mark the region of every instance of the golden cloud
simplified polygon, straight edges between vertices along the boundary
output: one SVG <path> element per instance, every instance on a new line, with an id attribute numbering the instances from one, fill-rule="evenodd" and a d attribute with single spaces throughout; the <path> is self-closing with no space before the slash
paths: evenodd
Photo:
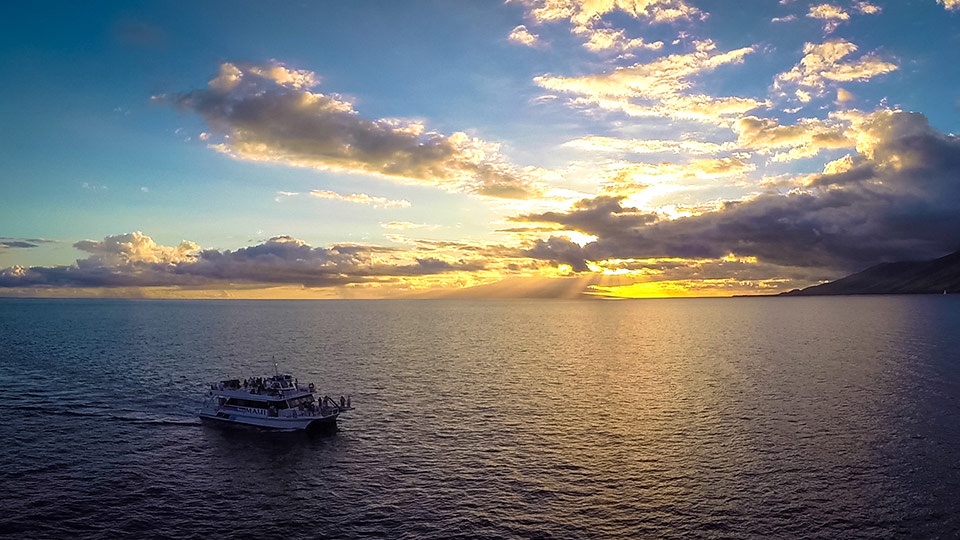
<path id="1" fill-rule="evenodd" d="M 311 190 L 310 195 L 317 198 L 342 201 L 358 204 L 367 205 L 377 208 L 406 208 L 412 206 L 407 200 L 392 200 L 381 197 L 371 196 L 363 193 L 346 195 L 327 190 Z"/>
<path id="2" fill-rule="evenodd" d="M 528 8 L 528 15 L 538 22 L 568 20 L 576 26 L 584 26 L 611 12 L 620 11 L 639 19 L 645 19 L 657 23 L 673 22 L 682 19 L 698 18 L 704 15 L 701 11 L 682 0 L 529 0 L 524 2 Z"/>
<path id="3" fill-rule="evenodd" d="M 738 143 L 741 148 L 766 153 L 776 150 L 788 149 L 785 153 L 776 154 L 774 161 L 788 161 L 813 156 L 825 149 L 854 148 L 856 140 L 848 134 L 843 123 L 836 119 L 829 121 L 814 119 L 801 119 L 797 124 L 788 126 L 781 125 L 776 119 L 747 116 L 736 121 L 732 127 L 738 136 Z"/>
<path id="4" fill-rule="evenodd" d="M 726 125 L 729 121 L 728 117 L 744 113 L 770 103 L 750 98 L 732 97 L 716 97 L 699 94 L 684 94 L 693 85 L 689 80 L 692 76 L 711 71 L 721 66 L 742 62 L 745 56 L 756 51 L 751 46 L 715 54 L 712 40 L 695 43 L 696 52 L 666 56 L 649 63 L 638 63 L 631 66 L 617 68 L 610 73 L 577 77 L 539 76 L 534 79 L 535 83 L 548 90 L 576 95 L 575 104 L 596 106 L 602 109 L 619 110 L 631 116 L 651 116 L 683 118 Z"/>
<path id="5" fill-rule="evenodd" d="M 512 30 L 508 37 L 511 42 L 517 43 L 525 46 L 532 47 L 538 44 L 539 37 L 537 34 L 533 34 L 527 29 L 525 25 L 519 25 Z"/>
<path id="6" fill-rule="evenodd" d="M 876 54 L 872 53 L 862 56 L 859 60 L 843 62 L 843 60 L 858 49 L 856 45 L 841 39 L 833 39 L 820 44 L 806 43 L 804 47 L 804 55 L 800 62 L 789 71 L 778 75 L 775 80 L 775 87 L 780 88 L 791 86 L 798 87 L 796 94 L 801 101 L 809 101 L 810 91 L 818 96 L 823 95 L 827 80 L 839 82 L 865 81 L 877 76 L 897 70 L 899 66 L 881 58 Z"/>

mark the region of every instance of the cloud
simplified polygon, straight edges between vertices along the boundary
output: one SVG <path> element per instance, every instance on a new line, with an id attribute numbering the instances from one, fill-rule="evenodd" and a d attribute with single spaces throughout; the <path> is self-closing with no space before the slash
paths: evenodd
<path id="1" fill-rule="evenodd" d="M 835 30 L 841 22 L 849 21 L 850 15 L 840 7 L 829 4 L 818 4 L 820 5 L 811 6 L 807 15 L 810 18 L 819 19 L 824 21 L 824 32 L 829 33 Z"/>
<path id="2" fill-rule="evenodd" d="M 241 65 L 225 63 L 206 89 L 156 97 L 161 100 L 201 115 L 209 126 L 207 132 L 219 135 L 221 142 L 211 144 L 212 148 L 236 159 L 277 163 L 291 166 L 370 175 L 403 182 L 430 185 L 449 191 L 504 198 L 527 198 L 537 194 L 538 189 L 524 173 L 501 156 L 497 145 L 460 133 L 449 135 L 428 131 L 421 122 L 392 119 L 365 119 L 356 112 L 350 102 L 334 94 L 324 94 L 313 90 L 320 82 L 313 72 L 289 68 L 279 63 L 263 65 Z"/>
<path id="3" fill-rule="evenodd" d="M 737 116 L 762 106 L 768 106 L 770 102 L 740 97 L 717 97 L 689 92 L 693 85 L 691 78 L 725 65 L 740 63 L 744 57 L 756 51 L 751 46 L 724 52 L 715 52 L 716 45 L 710 40 L 695 43 L 696 50 L 690 53 L 669 55 L 648 63 L 639 63 L 626 67 L 620 67 L 606 74 L 569 77 L 542 75 L 534 78 L 535 83 L 548 90 L 575 95 L 574 104 L 595 106 L 607 110 L 619 110 L 631 116 L 646 116 L 690 119 L 724 125 L 730 116 Z"/>
<path id="4" fill-rule="evenodd" d="M 853 8 L 858 12 L 864 14 L 878 14 L 882 12 L 882 8 L 869 2 L 865 1 L 857 1 L 853 3 Z"/>
<path id="5" fill-rule="evenodd" d="M 414 229 L 435 230 L 440 227 L 437 225 L 431 225 L 423 223 L 417 223 L 402 221 L 392 221 L 390 222 L 380 223 L 382 228 L 390 230 L 410 230 Z"/>
<path id="6" fill-rule="evenodd" d="M 731 145 L 692 140 L 633 139 L 627 139 L 599 136 L 586 136 L 563 143 L 563 147 L 592 152 L 635 154 L 679 153 L 690 154 L 714 154 L 731 149 Z"/>
<path id="7" fill-rule="evenodd" d="M 508 37 L 509 41 L 530 47 L 533 47 L 539 44 L 539 35 L 533 34 L 527 29 L 525 25 L 519 25 L 511 31 Z"/>
<path id="8" fill-rule="evenodd" d="M 4 241 L 0 241 L 0 249 L 9 248 L 32 248 L 39 247 L 35 244 L 23 241 L 17 241 L 8 240 Z"/>
<path id="9" fill-rule="evenodd" d="M 311 190 L 310 195 L 314 197 L 325 199 L 343 201 L 357 204 L 368 205 L 377 208 L 407 208 L 412 205 L 406 200 L 391 200 L 381 197 L 377 197 L 364 194 L 352 194 L 346 195 L 326 190 Z"/>
<path id="10" fill-rule="evenodd" d="M 796 88 L 795 95 L 803 102 L 810 101 L 811 94 L 818 96 L 823 95 L 826 87 L 826 81 L 840 82 L 865 81 L 879 75 L 889 73 L 898 69 L 897 65 L 883 59 L 875 53 L 868 54 L 855 61 L 842 61 L 858 49 L 856 45 L 842 39 L 833 39 L 820 44 L 806 43 L 804 47 L 804 55 L 800 62 L 789 71 L 777 75 L 774 87 L 779 89 L 792 87 Z"/>
<path id="11" fill-rule="evenodd" d="M 788 150 L 774 155 L 774 161 L 787 161 L 814 156 L 824 149 L 836 149 L 853 148 L 856 143 L 840 121 L 825 121 L 817 119 L 801 119 L 797 124 L 788 126 L 781 125 L 777 119 L 746 116 L 736 121 L 732 126 L 738 137 L 739 148 L 768 153 L 778 150 Z"/>
<path id="12" fill-rule="evenodd" d="M 846 113 L 859 155 L 827 167 L 827 173 L 812 176 L 805 187 L 783 195 L 763 194 L 741 201 L 724 202 L 718 210 L 691 217 L 669 220 L 623 205 L 623 197 L 603 196 L 580 201 L 567 212 L 549 212 L 517 216 L 516 221 L 557 225 L 598 237 L 582 247 L 556 239 L 539 242 L 526 252 L 533 257 L 560 261 L 580 269 L 593 260 L 676 257 L 683 258 L 717 259 L 732 254 L 757 258 L 761 263 L 786 267 L 805 267 L 832 274 L 859 270 L 880 261 L 930 259 L 960 248 L 960 182 L 960 138 L 935 131 L 921 114 L 884 109 L 871 114 L 855 112 Z"/>
<path id="13" fill-rule="evenodd" d="M 142 263 L 155 264 L 173 264 L 194 260 L 195 253 L 199 250 L 199 246 L 194 243 L 185 241 L 175 247 L 158 246 L 151 238 L 139 232 L 134 232 L 121 235 L 109 236 L 100 241 L 84 240 L 74 244 L 74 248 L 91 254 L 88 258 L 84 260 L 83 265 L 106 266 L 121 266 L 134 265 Z"/>
<path id="14" fill-rule="evenodd" d="M 647 20 L 654 23 L 667 23 L 685 19 L 699 18 L 704 15 L 701 11 L 682 0 L 530 0 L 523 3 L 528 7 L 528 16 L 539 22 L 569 20 L 574 26 L 583 26 L 593 22 L 609 13 L 620 11 L 634 18 Z"/>
<path id="15" fill-rule="evenodd" d="M 639 49 L 652 50 L 660 50 L 663 46 L 663 41 L 647 42 L 642 38 L 627 38 L 623 29 L 578 27 L 574 32 L 589 37 L 583 46 L 593 52 L 611 51 L 621 53 Z"/>
<path id="16" fill-rule="evenodd" d="M 937 0 L 937 2 L 943 5 L 947 10 L 954 11 L 960 10 L 960 0 Z"/>
<path id="17" fill-rule="evenodd" d="M 29 249 L 38 247 L 42 244 L 55 243 L 55 241 L 36 238 L 24 238 L 0 237 L 0 251 L 7 249 Z"/>
<path id="18" fill-rule="evenodd" d="M 615 163 L 609 168 L 612 173 L 602 185 L 602 191 L 606 194 L 631 194 L 658 184 L 666 187 L 670 190 L 677 190 L 684 186 L 695 186 L 703 181 L 726 177 L 737 177 L 754 170 L 756 166 L 740 157 L 726 157 L 724 158 L 698 158 L 676 163 L 672 162 L 650 163 L 625 162 Z M 604 172 L 598 173 L 603 176 Z"/>
<path id="19" fill-rule="evenodd" d="M 185 287 L 202 288 L 231 287 L 238 283 L 294 285 L 309 287 L 388 283 L 407 277 L 435 275 L 453 272 L 475 272 L 483 270 L 486 264 L 481 258 L 453 258 L 436 250 L 426 250 L 422 253 L 408 253 L 368 246 L 338 245 L 327 248 L 316 248 L 291 236 L 278 236 L 258 245 L 233 250 L 200 249 L 194 242 L 183 242 L 175 247 L 158 245 L 149 236 L 136 232 L 105 237 L 102 241 L 83 240 L 74 246 L 90 255 L 70 266 L 34 267 L 15 266 L 0 270 L 0 288 L 79 287 L 88 288 L 113 287 Z"/>

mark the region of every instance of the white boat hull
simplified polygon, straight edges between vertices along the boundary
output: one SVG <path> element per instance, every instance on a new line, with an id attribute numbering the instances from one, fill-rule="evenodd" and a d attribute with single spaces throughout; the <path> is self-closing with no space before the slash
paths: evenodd
<path id="1" fill-rule="evenodd" d="M 232 411 L 201 411 L 199 415 L 201 419 L 227 424 L 234 424 L 258 427 L 263 429 L 287 431 L 293 431 L 323 428 L 331 428 L 336 426 L 337 413 L 324 416 L 276 417 L 243 414 Z"/>

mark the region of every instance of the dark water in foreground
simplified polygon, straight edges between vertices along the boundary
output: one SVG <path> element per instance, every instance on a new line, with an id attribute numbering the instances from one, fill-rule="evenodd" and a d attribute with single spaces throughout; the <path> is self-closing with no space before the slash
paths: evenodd
<path id="1" fill-rule="evenodd" d="M 0 534 L 29 538 L 167 537 L 172 538 L 614 538 L 812 538 L 957 537 L 960 526 L 960 296 L 932 297 L 794 298 L 586 302 L 538 301 L 222 302 L 0 300 Z M 270 434 L 202 425 L 194 417 L 208 380 L 269 374 L 273 360 L 330 395 L 352 394 L 354 406 L 333 435 Z"/>

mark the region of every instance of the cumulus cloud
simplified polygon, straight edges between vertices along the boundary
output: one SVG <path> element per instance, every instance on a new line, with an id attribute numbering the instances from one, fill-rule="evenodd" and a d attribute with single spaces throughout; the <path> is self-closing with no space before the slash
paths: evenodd
<path id="1" fill-rule="evenodd" d="M 789 71 L 777 75 L 774 86 L 779 89 L 795 88 L 795 95 L 801 102 L 808 102 L 813 95 L 822 96 L 826 88 L 826 81 L 841 82 L 865 81 L 877 76 L 897 70 L 898 66 L 874 53 L 869 53 L 854 61 L 844 60 L 859 48 L 856 45 L 843 39 L 832 39 L 820 44 L 806 43 L 804 47 L 804 55 L 800 62 Z"/>
<path id="2" fill-rule="evenodd" d="M 539 42 L 539 35 L 531 33 L 526 27 L 525 25 L 518 25 L 512 30 L 508 36 L 508 39 L 512 42 L 531 47 L 536 46 Z"/>
<path id="3" fill-rule="evenodd" d="M 106 237 L 101 241 L 83 240 L 73 244 L 76 249 L 91 254 L 82 264 L 96 266 L 127 266 L 141 264 L 174 264 L 194 260 L 196 252 L 200 249 L 197 244 L 187 241 L 181 242 L 177 247 L 170 247 L 158 245 L 149 237 L 140 232 L 135 232 L 126 234 Z"/>
<path id="4" fill-rule="evenodd" d="M 794 190 L 786 195 L 763 194 L 747 200 L 725 202 L 718 210 L 691 217 L 669 220 L 623 205 L 623 197 L 599 197 L 578 202 L 569 211 L 519 215 L 516 221 L 557 225 L 598 237 L 582 247 L 559 238 L 543 241 L 528 249 L 529 256 L 562 262 L 581 269 L 590 261 L 612 259 L 667 257 L 719 259 L 731 253 L 755 258 L 762 263 L 788 267 L 805 267 L 828 271 L 854 271 L 882 261 L 934 258 L 960 248 L 960 181 L 960 138 L 935 131 L 921 114 L 884 110 L 869 114 L 856 112 L 846 113 L 859 155 L 828 165 L 825 173 L 811 176 L 805 188 Z"/>
<path id="5" fill-rule="evenodd" d="M 479 258 L 465 260 L 428 252 L 420 255 L 367 246 L 339 245 L 326 248 L 312 247 L 305 242 L 289 236 L 278 236 L 258 245 L 232 250 L 201 249 L 193 242 L 182 242 L 177 246 L 159 246 L 149 236 L 137 232 L 107 237 L 100 241 L 85 240 L 75 243 L 76 248 L 90 255 L 72 265 L 52 267 L 33 267 L 15 266 L 0 270 L 0 287 L 8 288 L 43 287 L 229 287 L 236 283 L 297 285 L 316 287 L 387 282 L 401 277 L 433 275 L 459 271 L 472 272 L 482 270 L 486 264 Z"/>
<path id="6" fill-rule="evenodd" d="M 534 82 L 543 88 L 576 96 L 574 104 L 595 106 L 609 110 L 618 110 L 632 116 L 665 117 L 689 119 L 726 125 L 730 118 L 763 106 L 768 106 L 770 102 L 741 97 L 716 97 L 691 92 L 693 77 L 725 65 L 741 63 L 746 56 L 756 51 L 751 46 L 724 52 L 715 52 L 716 44 L 708 40 L 695 43 L 695 52 L 669 55 L 648 63 L 638 63 L 631 66 L 617 68 L 609 73 L 576 77 L 565 77 L 546 75 L 535 77 Z"/>
<path id="7" fill-rule="evenodd" d="M 412 206 L 407 200 L 392 200 L 381 197 L 371 196 L 363 193 L 357 194 L 342 194 L 327 190 L 312 190 L 309 195 L 318 198 L 341 201 L 357 204 L 368 205 L 377 208 L 406 208 Z"/>
<path id="8" fill-rule="evenodd" d="M 447 190 L 501 198 L 526 198 L 536 194 L 537 188 L 524 172 L 506 161 L 500 153 L 497 145 L 460 133 L 445 135 L 427 130 L 422 122 L 393 119 L 365 119 L 356 112 L 350 102 L 339 96 L 315 91 L 320 79 L 310 71 L 293 69 L 278 63 L 263 65 L 239 65 L 225 62 L 207 88 L 156 98 L 201 115 L 212 133 L 219 135 L 220 142 L 209 141 L 213 149 L 237 159 L 279 163 L 292 166 L 371 175 L 405 182 L 431 185 Z"/>

